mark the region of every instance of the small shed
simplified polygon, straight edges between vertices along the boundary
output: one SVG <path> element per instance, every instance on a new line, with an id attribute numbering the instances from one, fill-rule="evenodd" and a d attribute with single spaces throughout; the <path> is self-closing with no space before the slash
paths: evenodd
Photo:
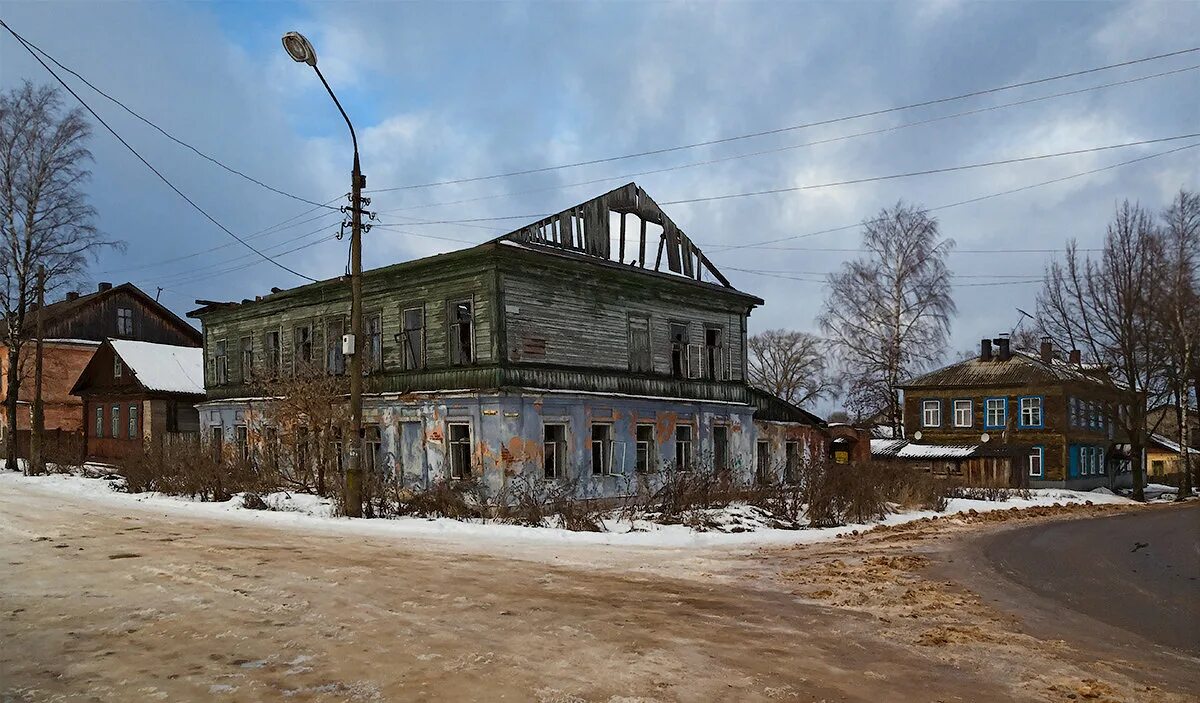
<path id="1" fill-rule="evenodd" d="M 931 473 L 938 477 L 952 479 L 965 485 L 975 486 L 1023 487 L 1028 485 L 1028 479 L 1016 457 L 1023 455 L 1021 448 L 1008 445 L 990 446 L 981 444 L 965 445 L 936 445 L 915 443 L 904 439 L 871 439 L 871 459 L 878 461 L 900 462 L 914 469 Z"/>
<path id="2" fill-rule="evenodd" d="M 146 444 L 163 442 L 173 435 L 199 432 L 199 419 L 195 405 L 204 400 L 203 373 L 203 350 L 198 348 L 119 339 L 106 339 L 96 351 L 70 391 L 83 400 L 83 424 L 88 458 L 103 461 L 121 459 L 141 450 Z"/>

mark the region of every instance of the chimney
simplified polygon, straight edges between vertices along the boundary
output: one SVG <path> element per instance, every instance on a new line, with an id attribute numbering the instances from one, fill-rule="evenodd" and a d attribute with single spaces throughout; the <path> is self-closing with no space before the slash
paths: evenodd
<path id="1" fill-rule="evenodd" d="M 1010 340 L 1007 333 L 1003 333 L 996 339 L 994 341 L 998 349 L 997 357 L 999 361 L 1006 361 L 1011 358 L 1010 345 Z"/>
<path id="2" fill-rule="evenodd" d="M 1045 363 L 1050 363 L 1054 357 L 1052 340 L 1048 337 L 1042 337 L 1040 348 L 1040 359 Z"/>
<path id="3" fill-rule="evenodd" d="M 1078 366 L 1081 365 L 1081 354 L 1080 350 L 1076 349 L 1072 349 L 1069 353 L 1069 360 L 1070 364 Z"/>
<path id="4" fill-rule="evenodd" d="M 79 291 L 69 291 L 66 295 L 66 301 L 72 301 L 77 300 L 80 296 Z"/>
<path id="5" fill-rule="evenodd" d="M 988 362 L 992 360 L 992 340 L 988 339 L 981 339 L 979 361 Z"/>
<path id="6" fill-rule="evenodd" d="M 109 290 L 112 288 L 112 284 L 109 282 L 100 282 L 98 285 L 98 292 L 104 292 Z"/>

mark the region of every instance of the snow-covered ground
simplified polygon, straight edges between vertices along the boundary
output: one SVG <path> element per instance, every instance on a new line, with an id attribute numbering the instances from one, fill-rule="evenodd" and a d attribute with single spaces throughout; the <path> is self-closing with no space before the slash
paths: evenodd
<path id="1" fill-rule="evenodd" d="M 854 531 L 862 531 L 878 525 L 896 525 L 923 518 L 975 511 L 980 512 L 1073 503 L 1132 503 L 1129 499 L 1105 491 L 1089 492 L 1036 488 L 1028 499 L 1014 497 L 1002 502 L 950 498 L 946 512 L 916 511 L 893 513 L 877 524 L 853 524 L 835 528 L 789 530 L 768 528 L 760 512 L 749 506 L 735 506 L 706 515 L 716 522 L 734 522 L 751 530 L 742 532 L 696 531 L 684 525 L 664 525 L 645 520 L 625 521 L 605 520 L 606 532 L 574 532 L 562 529 L 462 521 L 445 518 L 412 518 L 357 520 L 331 516 L 331 501 L 306 494 L 277 493 L 264 497 L 272 510 L 250 510 L 242 507 L 240 495 L 227 502 L 202 502 L 159 494 L 130 494 L 113 490 L 110 480 L 59 474 L 35 477 L 0 471 L 0 489 L 21 484 L 45 492 L 84 499 L 96 505 L 110 505 L 116 508 L 139 507 L 182 517 L 206 518 L 298 529 L 314 532 L 393 538 L 426 538 L 509 544 L 556 543 L 620 545 L 669 548 L 799 544 L 826 541 Z"/>

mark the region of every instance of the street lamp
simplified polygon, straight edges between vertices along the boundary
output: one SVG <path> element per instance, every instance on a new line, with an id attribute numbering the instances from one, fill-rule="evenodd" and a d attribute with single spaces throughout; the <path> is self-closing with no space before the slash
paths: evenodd
<path id="1" fill-rule="evenodd" d="M 364 436 L 362 420 L 362 360 L 356 341 L 362 338 L 361 242 L 363 205 L 361 194 L 366 182 L 365 176 L 361 173 L 356 135 L 351 121 L 318 67 L 316 53 L 310 42 L 298 32 L 287 32 L 282 38 L 283 45 L 289 56 L 297 62 L 307 64 L 313 68 L 349 127 L 353 148 L 352 188 L 350 198 L 351 226 L 350 258 L 351 272 L 351 331 L 343 340 L 343 352 L 350 357 L 350 399 L 352 428 L 354 440 L 349 443 L 349 453 L 345 479 L 345 510 L 348 517 L 361 517 L 361 448 Z"/>

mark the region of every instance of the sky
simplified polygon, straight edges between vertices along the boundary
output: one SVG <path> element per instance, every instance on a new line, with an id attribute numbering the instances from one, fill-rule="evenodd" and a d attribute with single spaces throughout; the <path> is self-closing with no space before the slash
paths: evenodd
<path id="1" fill-rule="evenodd" d="M 27 39 L 163 129 L 236 170 L 303 200 L 341 205 L 348 187 L 351 152 L 347 129 L 312 70 L 287 58 L 279 41 L 285 30 L 300 30 L 315 44 L 320 66 L 355 123 L 372 204 L 381 224 L 364 238 L 364 266 L 373 267 L 469 246 L 526 224 L 518 219 L 430 225 L 413 220 L 460 220 L 555 212 L 634 179 L 659 202 L 877 177 L 1200 132 L 1200 69 L 1200 52 L 914 109 L 646 156 L 458 184 L 384 190 L 627 155 L 856 115 L 1200 46 L 1200 3 L 1192 2 L 657 3 L 561 3 L 7 2 L 0 16 Z M 1200 147 L 1090 174 L 1084 172 L 1200 142 L 1195 138 L 1029 162 L 833 187 L 665 206 L 669 214 L 736 286 L 767 301 L 751 315 L 750 332 L 774 328 L 812 330 L 826 290 L 822 277 L 856 254 L 860 229 L 852 226 L 901 200 L 932 208 L 1054 180 L 1067 180 L 933 212 L 958 249 L 950 259 L 958 310 L 945 358 L 1016 325 L 1020 309 L 1032 312 L 1044 265 L 1073 238 L 1084 248 L 1098 247 L 1117 201 L 1128 198 L 1158 211 L 1179 188 L 1200 188 Z M 305 282 L 247 251 L 171 191 L 98 124 L 89 192 L 102 232 L 128 246 L 98 258 L 81 287 L 131 280 L 181 314 L 198 299 L 237 300 Z M 346 242 L 333 239 L 341 215 L 260 187 L 196 156 L 63 73 L 63 77 L 121 135 L 214 218 L 297 272 L 316 278 L 336 277 L 346 266 Z M 0 88 L 54 81 L 7 33 L 0 37 Z M 1170 71 L 1176 73 L 1093 90 L 1082 90 Z"/>

